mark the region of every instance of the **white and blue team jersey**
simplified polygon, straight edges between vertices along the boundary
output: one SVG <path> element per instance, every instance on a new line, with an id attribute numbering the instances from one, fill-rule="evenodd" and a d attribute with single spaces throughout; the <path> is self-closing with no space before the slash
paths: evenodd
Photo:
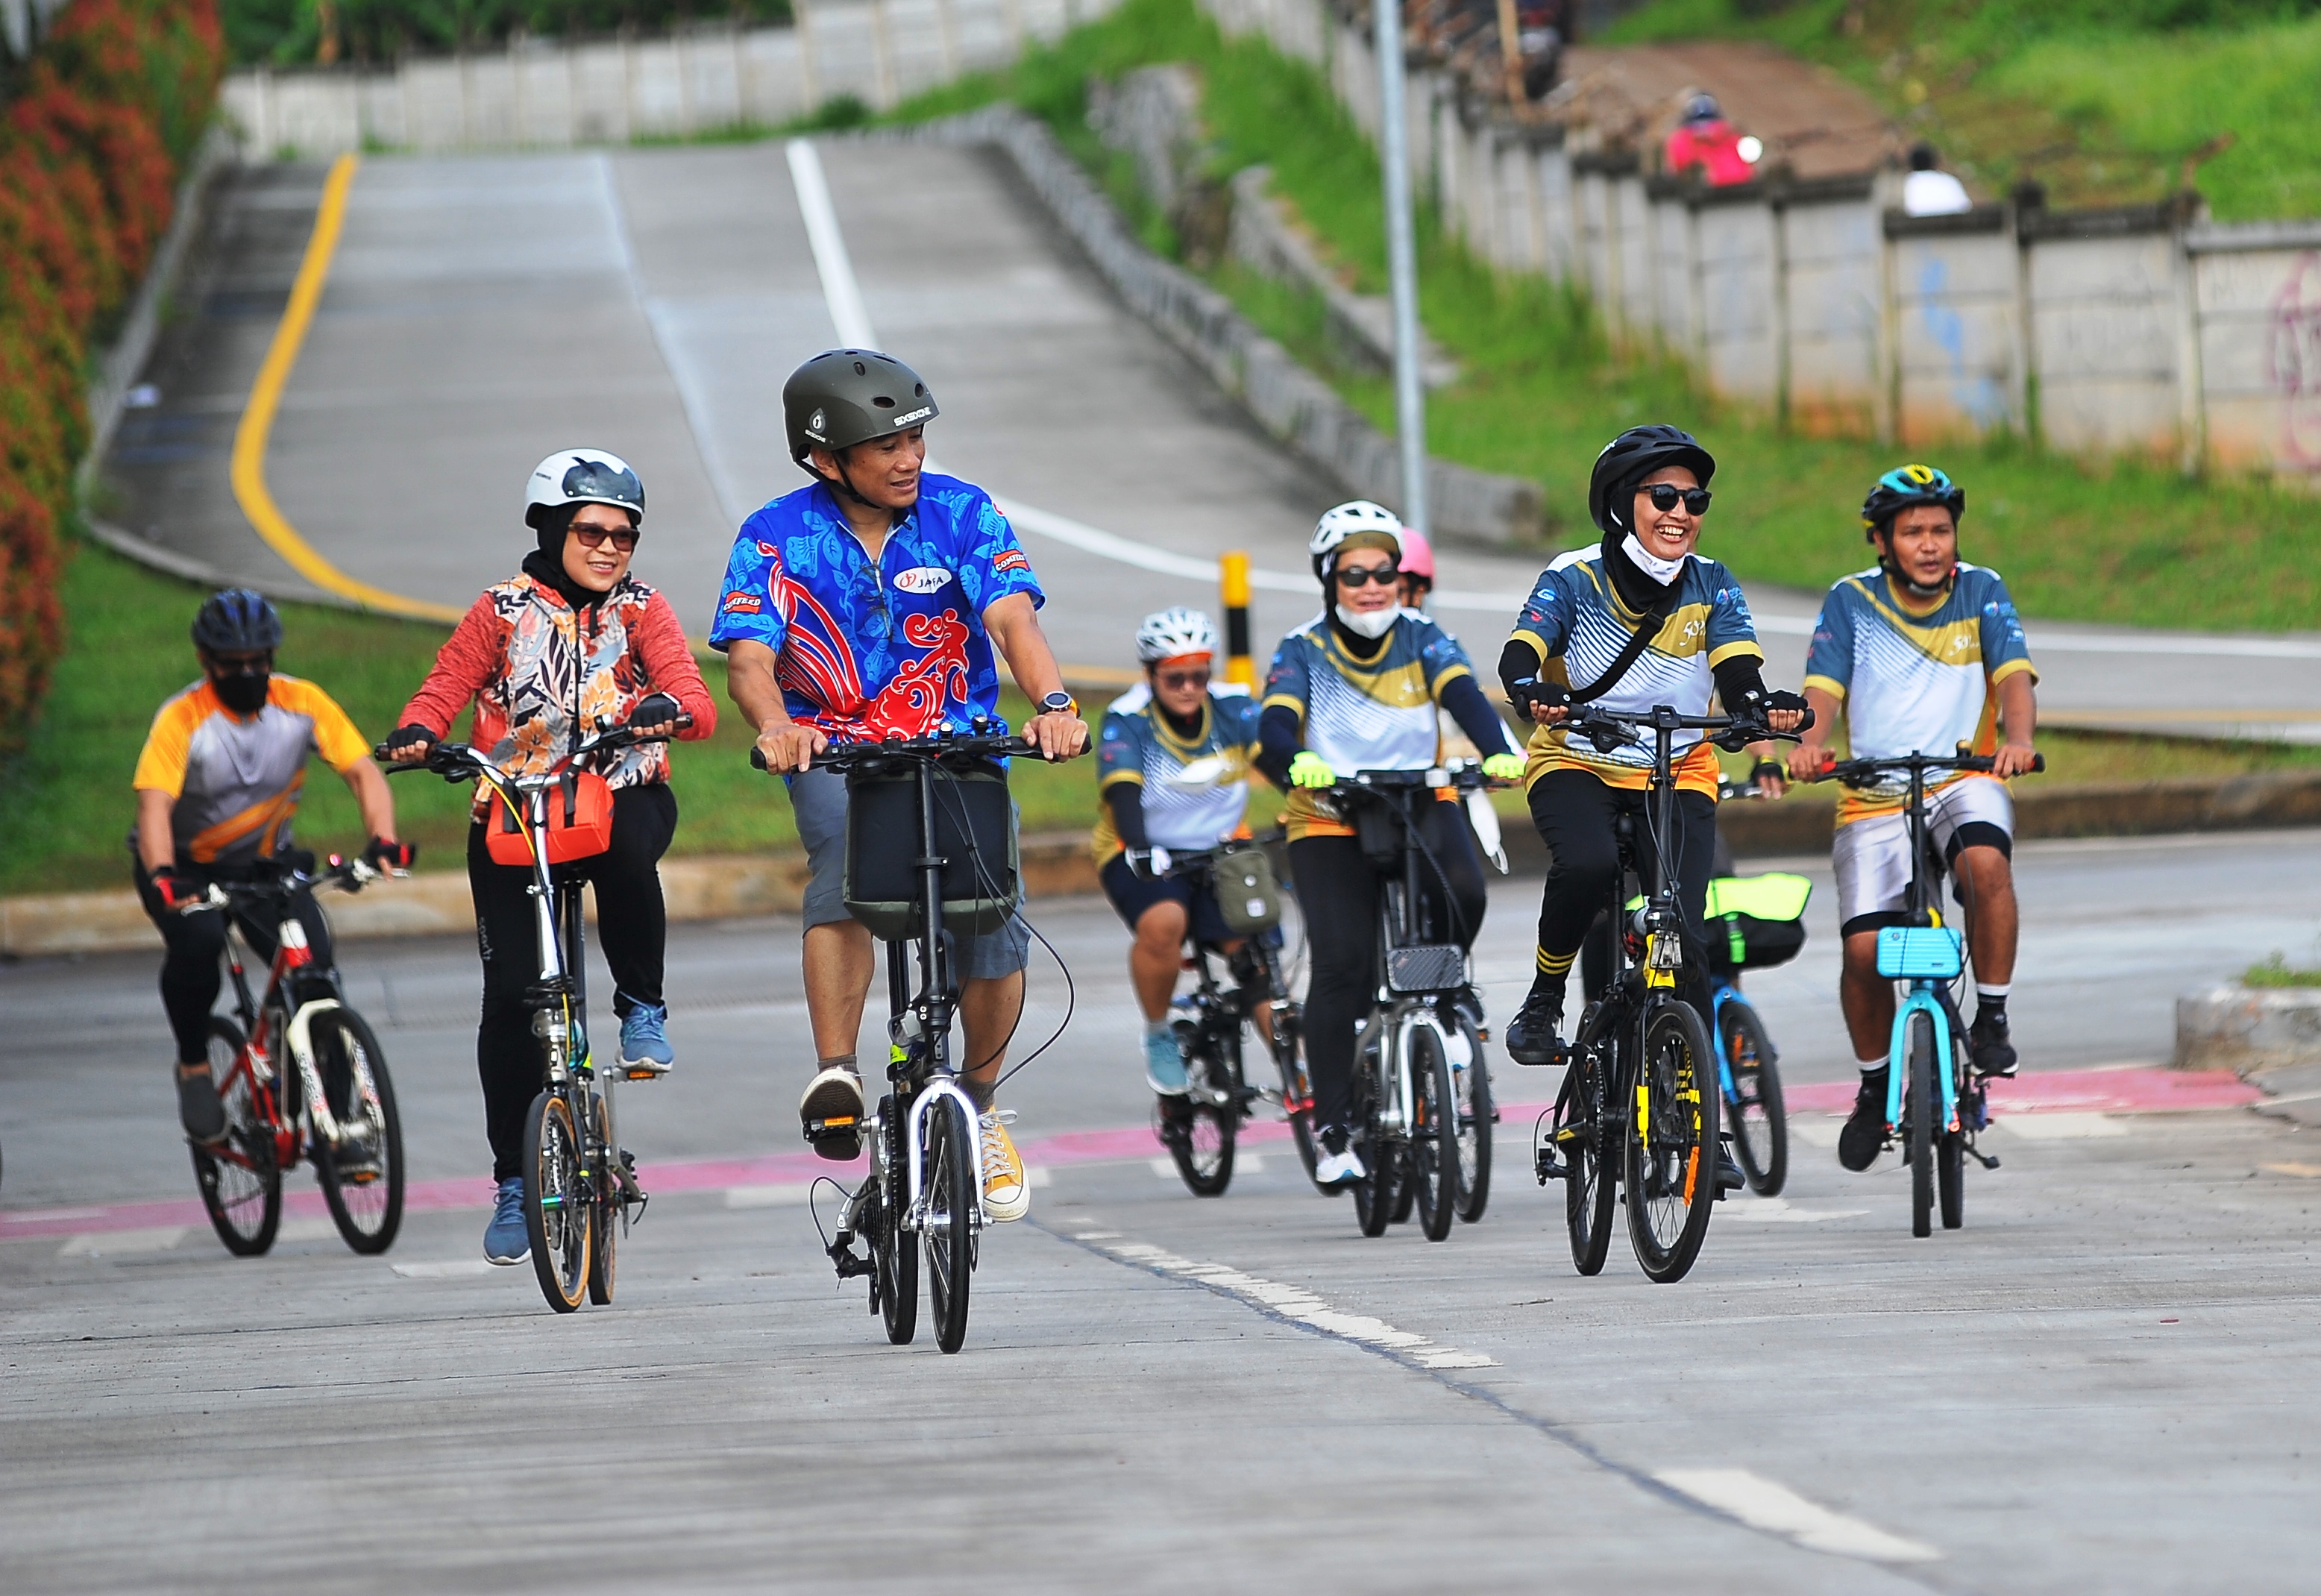
<path id="1" fill-rule="evenodd" d="M 1841 579 L 1825 596 L 1809 647 L 1804 685 L 1828 692 L 1844 705 L 1851 751 L 1856 757 L 1884 758 L 1913 753 L 1950 754 L 1962 742 L 1982 754 L 1996 748 L 1996 690 L 1998 682 L 2034 670 L 2021 623 L 2002 579 L 1988 569 L 1960 562 L 1949 591 L 1931 608 L 1910 606 L 1897 596 L 1886 573 L 1878 567 Z M 1898 808 L 1902 789 L 1898 782 L 1868 793 L 1847 789 L 1840 801 L 1840 824 Z M 1934 781 L 1937 787 L 1960 778 L 1955 773 Z"/>
<path id="2" fill-rule="evenodd" d="M 1104 794 L 1119 782 L 1136 783 L 1149 843 L 1163 848 L 1193 852 L 1209 848 L 1240 831 L 1248 798 L 1247 780 L 1257 744 L 1259 707 L 1243 688 L 1221 684 L 1211 687 L 1193 737 L 1180 737 L 1153 702 L 1148 686 L 1142 683 L 1107 706 L 1098 735 L 1099 816 L 1092 847 L 1099 867 L 1124 850 Z M 1194 762 L 1214 756 L 1224 762 L 1224 769 L 1215 782 L 1180 787 L 1177 778 Z"/>

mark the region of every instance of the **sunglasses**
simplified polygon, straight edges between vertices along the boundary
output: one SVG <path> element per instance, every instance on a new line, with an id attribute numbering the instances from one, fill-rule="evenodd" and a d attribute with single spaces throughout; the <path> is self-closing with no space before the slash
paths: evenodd
<path id="1" fill-rule="evenodd" d="M 1370 583 L 1384 587 L 1395 585 L 1402 575 L 1396 566 L 1385 565 L 1372 568 L 1340 568 L 1333 574 L 1339 584 L 1351 589 Z"/>
<path id="2" fill-rule="evenodd" d="M 1194 687 L 1206 688 L 1212 679 L 1211 671 L 1206 669 L 1155 672 L 1155 679 L 1159 685 L 1170 690 L 1180 690 Z"/>
<path id="3" fill-rule="evenodd" d="M 572 535 L 578 539 L 583 547 L 591 550 L 597 549 L 609 536 L 618 552 L 628 553 L 633 552 L 639 538 L 639 533 L 633 529 L 611 530 L 599 527 L 575 524 L 570 529 Z"/>
<path id="4" fill-rule="evenodd" d="M 210 656 L 206 662 L 210 671 L 220 677 L 253 677 L 271 673 L 275 655 L 269 652 L 253 656 Z"/>
<path id="5" fill-rule="evenodd" d="M 1642 490 L 1649 495 L 1653 509 L 1664 513 L 1673 511 L 1681 501 L 1688 514 L 1697 517 L 1706 514 L 1711 503 L 1712 493 L 1705 488 L 1698 488 L 1684 489 L 1670 484 L 1654 484 Z"/>

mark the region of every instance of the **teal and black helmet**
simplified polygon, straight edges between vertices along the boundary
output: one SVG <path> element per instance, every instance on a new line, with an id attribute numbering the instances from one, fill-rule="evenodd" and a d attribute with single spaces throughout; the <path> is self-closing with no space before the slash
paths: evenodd
<path id="1" fill-rule="evenodd" d="M 1912 462 L 1881 475 L 1866 499 L 1861 512 L 1864 533 L 1872 538 L 1905 509 L 1923 506 L 1944 507 L 1951 513 L 1954 525 L 1963 516 L 1965 492 L 1941 469 Z"/>

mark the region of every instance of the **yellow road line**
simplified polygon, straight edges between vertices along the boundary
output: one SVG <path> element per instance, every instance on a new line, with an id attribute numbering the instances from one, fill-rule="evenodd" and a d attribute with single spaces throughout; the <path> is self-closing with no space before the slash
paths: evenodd
<path id="1" fill-rule="evenodd" d="M 308 582 L 366 608 L 400 616 L 457 623 L 460 610 L 390 592 L 348 576 L 312 547 L 286 519 L 271 494 L 265 478 L 265 454 L 280 399 L 314 315 L 341 232 L 349 191 L 359 163 L 355 154 L 341 155 L 328 175 L 310 239 L 287 304 L 238 424 L 232 457 L 231 481 L 238 503 L 256 533 Z"/>

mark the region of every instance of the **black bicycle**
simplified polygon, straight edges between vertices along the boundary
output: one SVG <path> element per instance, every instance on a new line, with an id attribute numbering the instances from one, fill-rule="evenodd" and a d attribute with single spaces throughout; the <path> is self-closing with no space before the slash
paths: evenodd
<path id="1" fill-rule="evenodd" d="M 437 741 L 421 762 L 387 765 L 389 772 L 426 770 L 453 783 L 479 780 L 496 797 L 487 820 L 514 844 L 506 851 L 532 871 L 539 973 L 524 997 L 542 1050 L 542 1086 L 527 1112 L 523 1154 L 524 1205 L 531 1256 L 544 1298 L 560 1314 L 576 1311 L 584 1299 L 601 1307 L 613 1301 L 618 1242 L 650 1200 L 636 1179 L 633 1156 L 618 1144 L 612 1084 L 620 1069 L 598 1070 L 590 1045 L 586 982 L 583 860 L 603 851 L 609 834 L 610 796 L 584 763 L 592 755 L 667 739 L 600 724 L 598 730 L 542 771 L 514 776 L 469 744 Z M 601 802 L 599 832 L 591 832 L 583 815 L 585 787 Z"/>
<path id="2" fill-rule="evenodd" d="M 1482 1009 L 1465 949 L 1426 907 L 1447 900 L 1447 889 L 1428 892 L 1424 884 L 1441 876 L 1419 830 L 1420 806 L 1439 803 L 1446 788 L 1467 794 L 1493 785 L 1473 761 L 1428 769 L 1360 771 L 1323 790 L 1361 827 L 1366 807 L 1391 837 L 1395 869 L 1382 882 L 1374 983 L 1381 1001 L 1357 1037 L 1352 1106 L 1366 1176 L 1352 1187 L 1359 1228 L 1374 1237 L 1416 1209 L 1427 1240 L 1447 1237 L 1454 1218 L 1471 1222 L 1481 1218 L 1488 1200 L 1494 1108 L 1482 1028 Z"/>
<path id="3" fill-rule="evenodd" d="M 980 719 L 971 733 L 831 746 L 812 763 L 844 775 L 849 793 L 843 898 L 850 913 L 887 945 L 889 1086 L 865 1126 L 824 1122 L 808 1126 L 809 1139 L 868 1140 L 873 1167 L 848 1199 L 828 1253 L 841 1278 L 869 1276 L 870 1304 L 893 1344 L 906 1345 L 915 1336 L 921 1252 L 939 1349 L 954 1354 L 963 1344 L 984 1214 L 980 1117 L 952 1062 L 951 1035 L 961 992 L 953 941 L 997 930 L 1015 911 L 1020 896 L 1015 831 L 1002 760 L 1037 750 L 1027 737 L 987 732 Z M 761 752 L 752 749 L 751 765 L 767 769 Z"/>
<path id="4" fill-rule="evenodd" d="M 1223 1195 L 1232 1179 L 1239 1129 L 1260 1100 L 1272 1097 L 1284 1109 L 1301 1163 L 1310 1179 L 1316 1163 L 1311 1127 L 1312 1095 L 1301 1049 L 1301 1007 L 1290 997 L 1281 973 L 1281 932 L 1277 926 L 1242 937 L 1232 953 L 1188 934 L 1188 962 L 1197 974 L 1196 989 L 1175 1001 L 1174 1028 L 1187 1064 L 1188 1090 L 1159 1099 L 1157 1131 L 1188 1190 L 1202 1198 Z M 1154 850 L 1162 875 L 1186 880 L 1197 898 L 1215 891 L 1220 862 L 1228 853 L 1259 844 L 1243 843 L 1206 851 Z M 1252 1086 L 1243 1072 L 1243 1026 L 1254 1026 L 1279 1075 L 1279 1088 Z M 1232 985 L 1223 985 L 1217 976 L 1221 962 Z"/>
<path id="5" fill-rule="evenodd" d="M 1607 1255 L 1616 1191 L 1625 1187 L 1630 1237 L 1643 1272 L 1659 1284 L 1681 1281 L 1698 1258 L 1719 1190 L 1720 1105 L 1717 1055 L 1698 1011 L 1676 992 L 1684 961 L 1683 918 L 1671 864 L 1679 823 L 1672 767 L 1675 734 L 1699 729 L 1729 747 L 1779 735 L 1758 723 L 1728 716 L 1685 716 L 1665 705 L 1630 717 L 1590 707 L 1576 709 L 1566 725 L 1604 753 L 1653 739 L 1645 819 L 1654 842 L 1652 878 L 1642 908 L 1627 908 L 1622 885 L 1638 863 L 1635 818 L 1624 812 L 1615 822 L 1621 863 L 1600 927 L 1608 980 L 1601 995 L 1588 1002 L 1571 1041 L 1564 1080 L 1548 1117 L 1552 1129 L 1534 1153 L 1537 1179 L 1564 1181 L 1567 1226 L 1574 1264 L 1584 1276 L 1599 1273 Z"/>

